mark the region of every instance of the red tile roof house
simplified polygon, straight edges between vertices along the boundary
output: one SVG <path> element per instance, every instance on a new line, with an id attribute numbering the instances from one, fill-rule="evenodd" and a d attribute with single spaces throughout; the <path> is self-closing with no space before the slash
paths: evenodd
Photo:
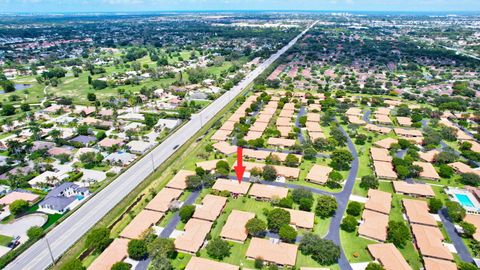
<path id="1" fill-rule="evenodd" d="M 104 148 L 110 148 L 114 146 L 120 146 L 124 145 L 124 144 L 123 140 L 119 139 L 107 138 L 105 138 L 99 142 L 98 145 Z"/>

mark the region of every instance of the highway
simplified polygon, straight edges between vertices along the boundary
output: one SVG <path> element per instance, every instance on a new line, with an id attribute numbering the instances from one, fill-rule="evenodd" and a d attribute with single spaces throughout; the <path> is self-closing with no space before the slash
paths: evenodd
<path id="1" fill-rule="evenodd" d="M 142 182 L 159 166 L 164 162 L 177 150 L 183 145 L 210 120 L 247 87 L 267 68 L 298 41 L 307 31 L 318 22 L 314 22 L 285 46 L 247 75 L 240 83 L 224 94 L 199 113 L 192 116 L 190 120 L 149 153 L 134 164 L 110 184 L 93 196 L 67 218 L 47 234 L 44 238 L 39 240 L 4 268 L 8 270 L 29 269 L 46 269 L 65 252 L 97 223 L 103 217 L 120 202 L 136 187 Z M 46 238 L 50 245 L 52 256 L 50 255 Z"/>

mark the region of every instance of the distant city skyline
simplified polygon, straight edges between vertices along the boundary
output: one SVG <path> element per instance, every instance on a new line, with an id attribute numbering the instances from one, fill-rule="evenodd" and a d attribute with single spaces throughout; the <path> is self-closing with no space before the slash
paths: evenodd
<path id="1" fill-rule="evenodd" d="M 173 11 L 246 10 L 290 10 L 347 11 L 372 11 L 427 12 L 465 12 L 480 11 L 480 1 L 476 0 L 377 0 L 260 0 L 141 0 L 80 0 L 76 1 L 60 0 L 0 0 L 0 12 L 16 13 L 17 12 L 39 13 L 52 12 L 131 12 L 164 11 Z"/>

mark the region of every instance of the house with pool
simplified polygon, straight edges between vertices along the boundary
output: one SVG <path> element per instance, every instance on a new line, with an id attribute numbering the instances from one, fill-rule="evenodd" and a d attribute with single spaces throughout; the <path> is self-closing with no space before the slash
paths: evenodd
<path id="1" fill-rule="evenodd" d="M 478 199 L 476 197 L 470 190 L 457 188 L 452 188 L 450 187 L 445 190 L 446 192 L 452 200 L 457 202 L 461 204 L 463 208 L 468 212 L 466 213 L 475 214 L 480 214 L 480 203 Z"/>
<path id="2" fill-rule="evenodd" d="M 87 197 L 90 195 L 88 188 L 82 187 L 70 182 L 66 182 L 51 190 L 43 200 L 39 204 L 39 211 L 49 214 L 63 214 L 77 206 L 79 204 Z"/>

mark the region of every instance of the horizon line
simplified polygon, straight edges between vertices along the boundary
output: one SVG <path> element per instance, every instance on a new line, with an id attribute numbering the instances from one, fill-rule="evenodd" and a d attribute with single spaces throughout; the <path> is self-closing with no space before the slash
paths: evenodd
<path id="1" fill-rule="evenodd" d="M 480 10 L 432 10 L 428 11 L 424 10 L 416 10 L 418 11 L 410 10 L 343 10 L 331 9 L 320 10 L 322 9 L 314 10 L 302 10 L 280 9 L 209 9 L 185 10 L 174 9 L 170 10 L 154 10 L 132 11 L 57 11 L 48 11 L 38 12 L 20 11 L 0 12 L 0 14 L 29 14 L 33 15 L 52 14 L 72 14 L 76 13 L 85 14 L 105 14 L 122 13 L 126 14 L 157 13 L 199 13 L 203 12 L 208 13 L 236 12 L 234 13 L 249 12 L 272 12 L 293 13 L 298 12 L 305 13 L 326 12 L 355 13 L 360 13 L 364 12 L 371 13 L 438 13 L 454 13 L 465 13 L 472 14 L 476 13 L 480 14 Z"/>

